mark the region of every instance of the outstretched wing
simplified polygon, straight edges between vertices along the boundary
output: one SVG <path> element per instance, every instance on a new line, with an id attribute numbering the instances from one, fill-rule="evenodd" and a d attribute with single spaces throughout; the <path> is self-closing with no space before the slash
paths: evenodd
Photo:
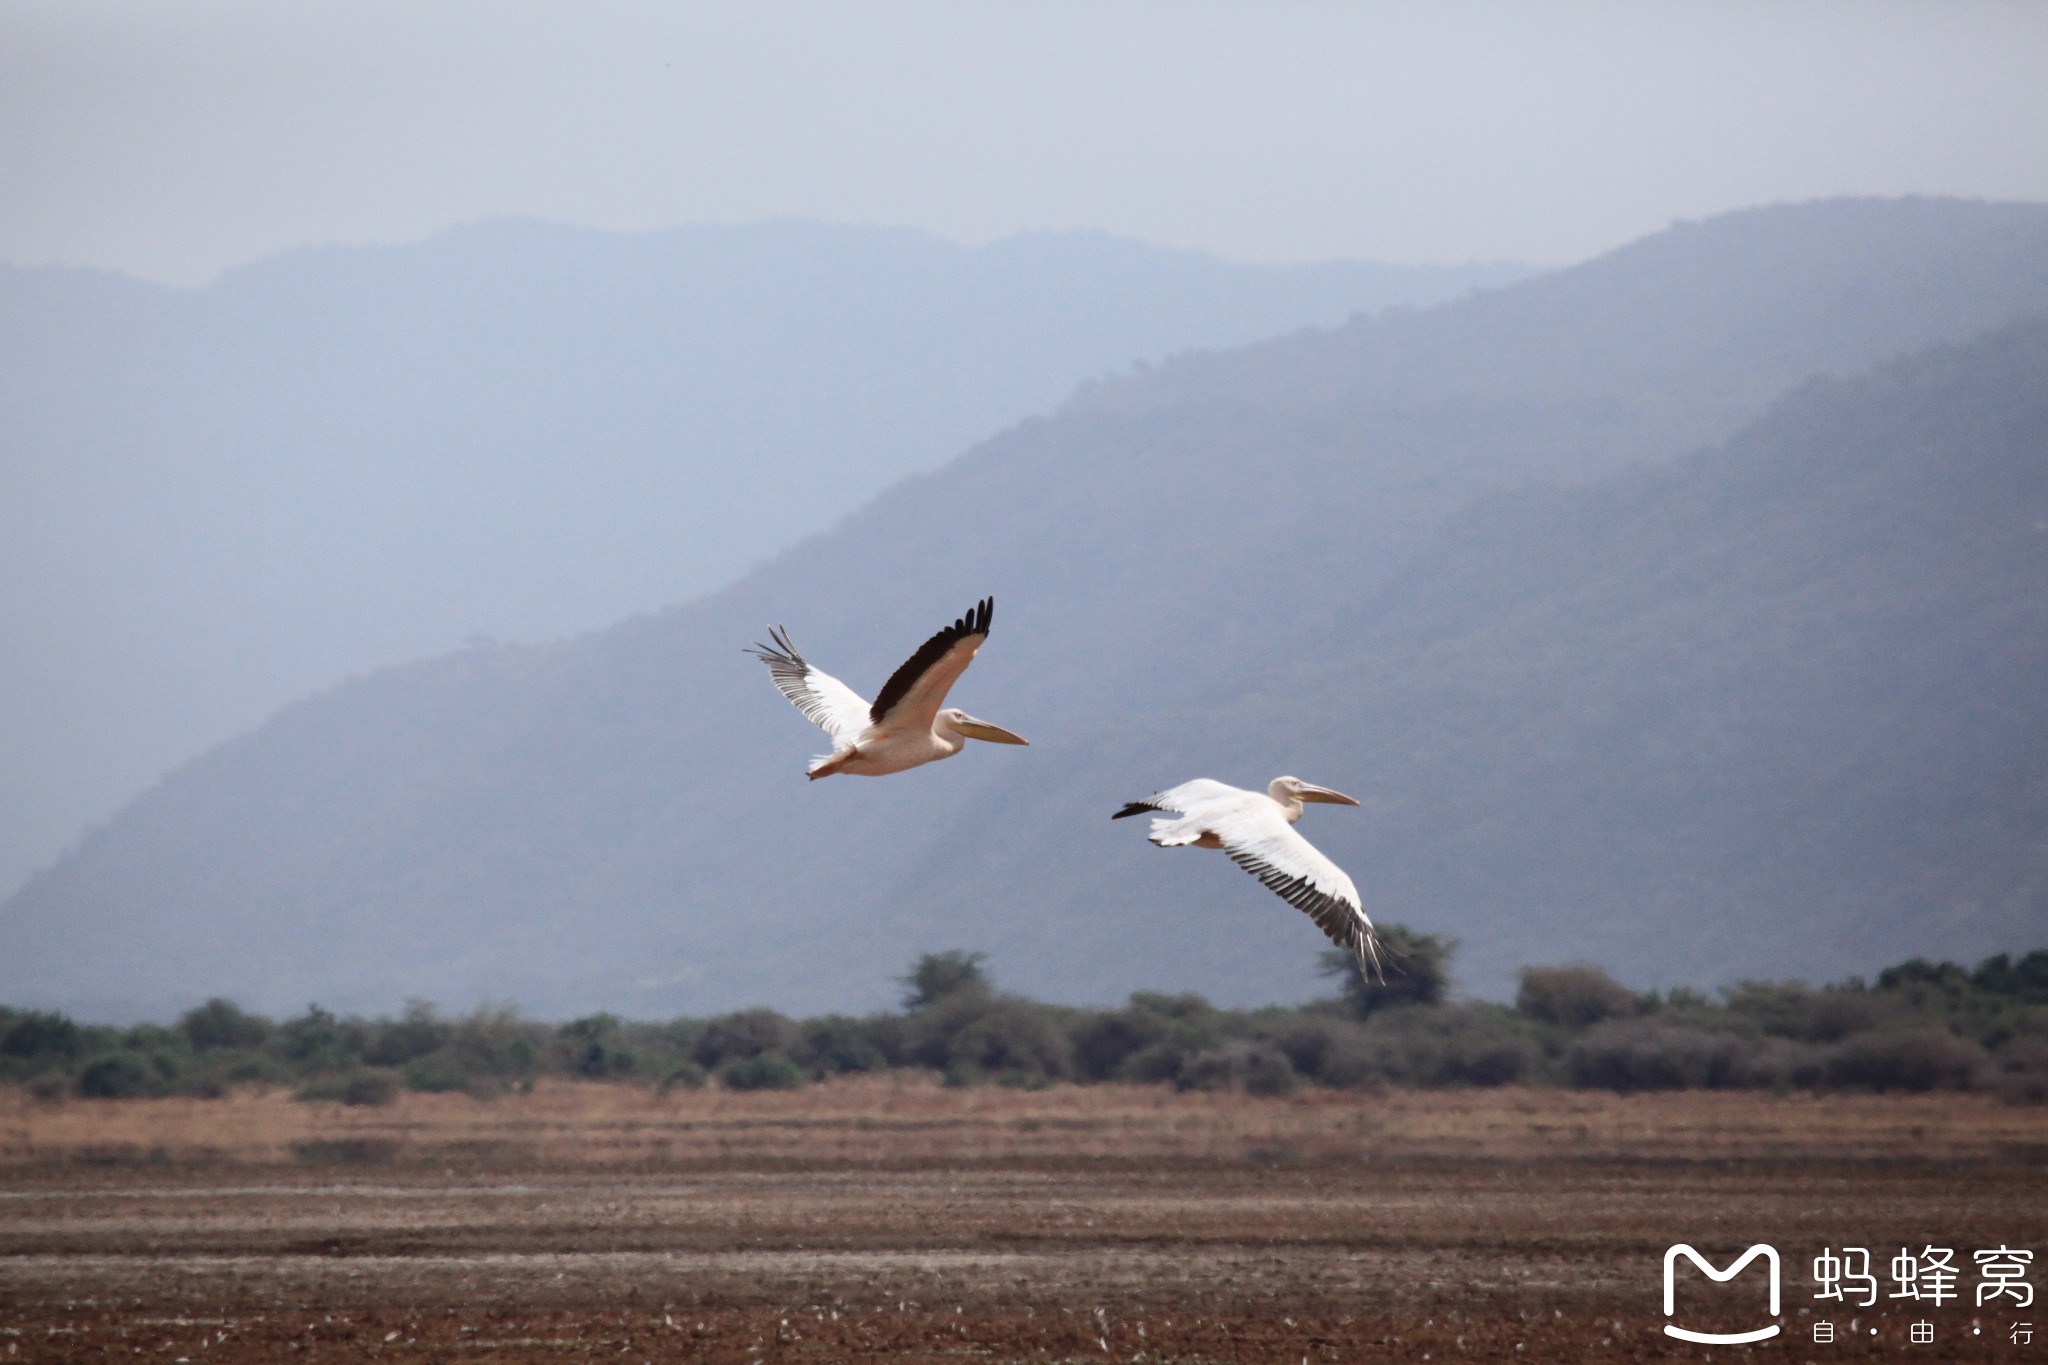
<path id="1" fill-rule="evenodd" d="M 868 714 L 875 723 L 906 730 L 929 729 L 953 684 L 969 665 L 989 633 L 992 616 L 992 598 L 985 598 L 966 614 L 925 641 L 885 682 Z"/>
<path id="2" fill-rule="evenodd" d="M 1305 912 L 1332 941 L 1354 953 L 1367 976 L 1379 975 L 1378 943 L 1355 886 L 1343 870 L 1297 833 L 1271 801 L 1244 804 L 1207 822 L 1229 856 L 1288 903 Z"/>
<path id="3" fill-rule="evenodd" d="M 770 632 L 774 646 L 759 644 L 742 652 L 753 654 L 767 664 L 776 687 L 807 718 L 824 730 L 837 744 L 850 744 L 868 727 L 869 705 L 844 683 L 810 664 L 796 651 L 784 627 L 776 626 Z"/>
<path id="4" fill-rule="evenodd" d="M 1191 813 L 1204 804 L 1243 798 L 1248 794 L 1242 789 L 1211 779 L 1195 779 L 1140 800 L 1128 803 L 1110 818 L 1119 819 L 1149 811 L 1159 811 L 1183 814 Z"/>

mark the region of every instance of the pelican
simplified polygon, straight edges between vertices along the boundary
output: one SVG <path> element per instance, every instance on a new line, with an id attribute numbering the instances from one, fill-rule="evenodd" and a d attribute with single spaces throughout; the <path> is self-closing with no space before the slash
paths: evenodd
<path id="1" fill-rule="evenodd" d="M 969 738 L 1023 746 L 1029 742 L 1012 732 L 953 708 L 940 709 L 948 692 L 973 659 L 990 630 L 993 598 L 985 598 L 966 614 L 925 641 L 886 681 L 872 706 L 839 680 L 811 665 L 796 651 L 784 626 L 771 627 L 772 646 L 759 644 L 745 651 L 764 660 L 778 689 L 801 713 L 831 736 L 834 752 L 813 758 L 806 769 L 811 781 L 838 773 L 875 776 L 894 773 L 957 754 Z"/>
<path id="2" fill-rule="evenodd" d="M 1124 806 L 1112 819 L 1120 819 L 1148 811 L 1168 812 L 1181 818 L 1157 818 L 1152 821 L 1148 841 L 1161 847 L 1189 846 L 1219 849 L 1289 903 L 1304 911 L 1331 940 L 1355 954 L 1364 973 L 1379 976 L 1379 943 L 1352 881 L 1338 866 L 1292 829 L 1307 802 L 1360 805 L 1354 797 L 1289 776 L 1280 776 L 1261 794 L 1205 778 L 1193 780 Z"/>

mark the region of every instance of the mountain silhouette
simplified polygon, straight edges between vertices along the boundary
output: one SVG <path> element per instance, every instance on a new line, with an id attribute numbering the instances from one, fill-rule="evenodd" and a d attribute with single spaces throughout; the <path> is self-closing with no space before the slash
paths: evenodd
<path id="1" fill-rule="evenodd" d="M 163 772 L 321 686 L 479 638 L 552 639 L 723 586 L 805 534 L 822 530 L 908 472 L 935 467 L 990 431 L 1055 406 L 1082 380 L 1194 347 L 1231 345 L 1389 305 L 1432 302 L 1528 272 L 1512 267 L 1246 266 L 1093 234 L 1034 234 L 967 249 L 914 232 L 789 222 L 620 234 L 509 219 L 473 224 L 406 246 L 296 250 L 186 291 L 84 270 L 0 270 L 0 582 L 0 889 L 3 893 Z"/>
<path id="2" fill-rule="evenodd" d="M 2048 306 L 2048 209 L 1910 199 L 1762 208 L 1670 230 L 1579 267 L 1429 309 L 1370 318 L 1109 380 L 919 476 L 712 596 L 548 646 L 486 645 L 376 673 L 303 701 L 172 775 L 7 904 L 0 928 L 0 999 L 136 1012 L 223 993 L 266 1009 L 513 998 L 537 1012 L 699 1013 L 760 1002 L 808 1012 L 879 1004 L 915 952 L 982 948 L 1005 985 L 1056 1000 L 1106 1000 L 1143 986 L 1251 1003 L 1312 992 L 1317 931 L 1219 857 L 1161 854 L 1107 819 L 1124 801 L 1198 775 L 1252 786 L 1287 771 L 1364 797 L 1364 810 L 1318 809 L 1304 832 L 1348 868 L 1375 916 L 1462 938 L 1465 984 L 1497 993 L 1516 964 L 1590 959 L 1641 985 L 1859 971 L 1918 952 L 1967 957 L 2041 924 L 2037 827 L 2039 704 L 2015 686 L 2039 654 L 2040 329 L 1980 334 Z M 1029 735 L 1032 749 L 985 747 L 893 779 L 804 781 L 817 738 L 740 649 L 779 621 L 818 665 L 869 692 L 929 632 L 992 593 L 997 626 L 953 700 Z"/>

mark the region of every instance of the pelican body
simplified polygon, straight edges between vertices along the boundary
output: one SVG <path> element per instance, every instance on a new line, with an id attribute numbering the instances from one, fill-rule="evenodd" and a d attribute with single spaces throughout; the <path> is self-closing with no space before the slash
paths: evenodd
<path id="1" fill-rule="evenodd" d="M 840 773 L 873 777 L 895 773 L 959 754 L 968 739 L 1018 745 L 1029 743 L 1011 731 L 943 705 L 947 693 L 974 658 L 992 623 L 992 598 L 986 598 L 950 626 L 935 633 L 891 675 L 871 705 L 843 683 L 804 660 L 781 625 L 770 629 L 773 645 L 757 645 L 746 651 L 764 660 L 778 689 L 803 715 L 824 730 L 833 741 L 833 752 L 813 758 L 806 771 L 812 780 Z"/>
<path id="2" fill-rule="evenodd" d="M 1119 819 L 1153 810 L 1169 816 L 1152 820 L 1148 840 L 1158 846 L 1220 849 L 1289 903 L 1304 911 L 1333 941 L 1352 952 L 1368 975 L 1379 975 L 1378 941 L 1353 883 L 1341 869 L 1293 829 L 1308 802 L 1357 806 L 1359 802 L 1348 795 L 1289 776 L 1280 776 L 1262 794 L 1208 779 L 1197 779 L 1128 804 L 1110 818 Z"/>

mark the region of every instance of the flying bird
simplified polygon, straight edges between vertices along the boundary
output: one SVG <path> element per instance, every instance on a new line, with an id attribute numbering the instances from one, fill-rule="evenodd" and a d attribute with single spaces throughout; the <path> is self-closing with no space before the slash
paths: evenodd
<path id="1" fill-rule="evenodd" d="M 974 658 L 990 630 L 993 598 L 986 598 L 952 624 L 931 636 L 891 675 L 872 704 L 801 657 L 783 626 L 771 627 L 772 646 L 759 644 L 745 651 L 763 659 L 777 688 L 803 715 L 824 730 L 833 742 L 833 752 L 813 758 L 806 769 L 812 781 L 838 773 L 875 776 L 894 773 L 957 754 L 969 738 L 1023 746 L 1029 741 L 1004 728 L 977 719 L 956 708 L 941 708 L 949 691 Z"/>
<path id="2" fill-rule="evenodd" d="M 1304 911 L 1330 939 L 1353 953 L 1368 976 L 1379 976 L 1379 943 L 1352 881 L 1343 870 L 1292 829 L 1306 801 L 1357 806 L 1356 798 L 1288 776 L 1280 776 L 1261 794 L 1205 778 L 1193 780 L 1127 805 L 1110 818 L 1119 819 L 1149 811 L 1167 812 L 1180 818 L 1155 818 L 1147 838 L 1158 847 L 1190 846 L 1219 849 L 1289 903 Z"/>

